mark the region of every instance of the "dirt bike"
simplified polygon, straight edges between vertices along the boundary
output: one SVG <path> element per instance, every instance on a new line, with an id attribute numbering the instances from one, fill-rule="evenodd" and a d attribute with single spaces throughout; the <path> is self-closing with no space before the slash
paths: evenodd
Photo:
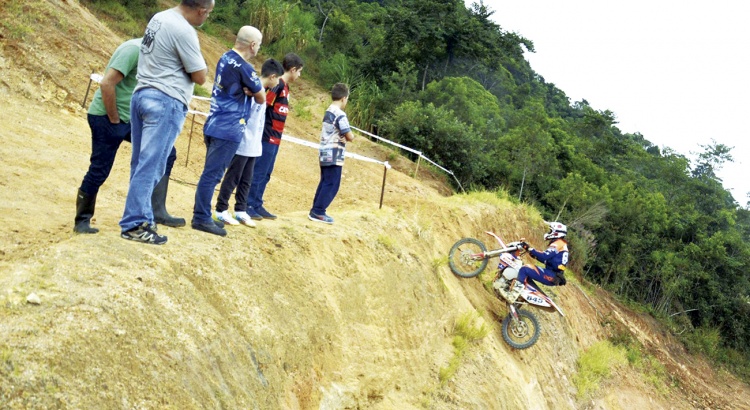
<path id="1" fill-rule="evenodd" d="M 491 258 L 499 258 L 497 274 L 494 283 L 501 287 L 505 287 L 516 277 L 523 264 L 521 257 L 524 252 L 521 241 L 506 243 L 497 235 L 491 232 L 485 232 L 499 241 L 500 249 L 488 250 L 484 243 L 474 238 L 463 238 L 456 242 L 449 251 L 449 265 L 452 272 L 463 278 L 472 278 L 477 276 L 485 270 Z M 551 310 L 555 310 L 564 316 L 563 311 L 556 305 L 552 299 L 541 290 L 535 282 L 529 278 L 524 285 L 524 288 L 516 299 L 512 301 L 505 299 L 493 285 L 495 292 L 501 299 L 506 301 L 509 312 L 502 322 L 502 335 L 505 342 L 515 349 L 525 349 L 536 343 L 540 335 L 540 327 L 536 316 L 531 312 L 520 309 L 524 305 L 530 305 Z"/>

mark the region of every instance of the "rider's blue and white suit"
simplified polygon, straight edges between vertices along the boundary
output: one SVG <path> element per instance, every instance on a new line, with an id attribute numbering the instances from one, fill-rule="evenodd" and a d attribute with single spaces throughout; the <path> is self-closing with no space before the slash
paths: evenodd
<path id="1" fill-rule="evenodd" d="M 540 252 L 532 248 L 529 250 L 529 254 L 536 259 L 545 264 L 545 268 L 532 265 L 524 265 L 519 271 L 517 280 L 524 284 L 527 277 L 549 286 L 565 285 L 566 281 L 564 276 L 564 272 L 569 258 L 567 243 L 564 239 L 558 239 L 550 243 L 546 251 Z"/>

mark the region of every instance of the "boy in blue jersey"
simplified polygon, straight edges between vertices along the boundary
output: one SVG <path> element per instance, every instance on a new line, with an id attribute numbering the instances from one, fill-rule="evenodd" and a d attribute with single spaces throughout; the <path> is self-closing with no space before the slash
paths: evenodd
<path id="1" fill-rule="evenodd" d="M 348 85 L 341 83 L 337 83 L 332 88 L 331 94 L 333 101 L 326 111 L 324 115 L 319 152 L 319 161 L 321 173 L 321 178 L 314 197 L 312 208 L 308 215 L 309 220 L 331 224 L 335 221 L 327 215 L 326 211 L 338 192 L 340 185 L 346 142 L 352 141 L 354 137 L 344 110 L 348 102 L 349 92 Z"/>
<path id="2" fill-rule="evenodd" d="M 237 225 L 241 223 L 251 227 L 256 227 L 255 223 L 247 212 L 247 200 L 253 176 L 255 161 L 262 153 L 261 141 L 264 127 L 266 104 L 258 104 L 253 100 L 243 139 L 230 163 L 221 185 L 216 205 L 214 219 L 230 225 Z M 260 78 L 262 85 L 265 90 L 276 87 L 280 78 L 284 73 L 284 69 L 281 63 L 273 59 L 268 59 L 262 65 Z M 236 187 L 234 216 L 229 213 L 229 198 Z"/>
<path id="3" fill-rule="evenodd" d="M 549 241 L 548 248 L 543 252 L 538 251 L 531 247 L 522 239 L 522 247 L 527 250 L 532 257 L 545 264 L 544 268 L 533 265 L 524 265 L 519 271 L 516 280 L 510 284 L 509 289 L 497 287 L 498 292 L 510 302 L 514 302 L 518 297 L 522 291 L 527 278 L 530 278 L 548 286 L 561 286 L 566 284 L 566 280 L 564 274 L 569 258 L 569 252 L 565 238 L 567 234 L 567 228 L 564 224 L 557 222 L 549 223 L 550 228 L 550 232 L 544 235 L 544 239 Z"/>
<path id="4" fill-rule="evenodd" d="M 260 80 L 252 65 L 247 61 L 258 53 L 262 40 L 262 35 L 256 27 L 244 26 L 239 30 L 233 49 L 223 54 L 217 65 L 208 118 L 204 126 L 204 139 L 207 149 L 204 168 L 196 189 L 194 212 L 191 224 L 193 229 L 225 237 L 226 232 L 223 228 L 223 223 L 215 223 L 212 218 L 211 203 L 215 187 L 221 180 L 235 153 L 244 135 L 246 124 L 250 114 L 251 97 L 259 104 L 265 104 L 265 94 Z"/>

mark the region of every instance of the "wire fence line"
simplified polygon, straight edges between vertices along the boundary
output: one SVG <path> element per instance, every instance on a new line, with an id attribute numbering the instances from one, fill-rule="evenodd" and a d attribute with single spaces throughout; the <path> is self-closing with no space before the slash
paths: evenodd
<path id="1" fill-rule="evenodd" d="M 379 207 L 382 208 L 384 195 L 387 171 L 393 167 L 387 161 L 383 161 L 346 151 L 343 156 L 350 158 L 366 162 L 381 164 L 384 168 L 383 180 L 381 187 L 381 191 Z M 207 118 L 209 113 L 196 109 L 192 109 L 188 106 L 188 113 L 193 115 L 191 122 L 185 165 L 188 166 L 192 141 L 192 136 L 195 123 L 195 116 L 198 115 Z M 299 145 L 306 146 L 311 148 L 318 149 L 320 144 L 291 136 L 287 134 L 283 134 L 282 139 Z M 82 102 L 82 107 L 85 108 L 92 83 L 101 83 L 103 76 L 94 72 L 93 71 L 89 77 L 89 82 L 87 88 L 86 93 Z M 190 102 L 197 101 L 210 102 L 210 98 L 198 96 L 194 95 Z"/>
<path id="2" fill-rule="evenodd" d="M 458 185 L 462 192 L 466 193 L 460 182 L 452 171 L 447 169 L 425 156 L 422 152 L 387 139 L 382 137 L 363 130 L 356 127 L 352 126 L 352 128 L 363 134 L 399 148 L 418 155 L 417 171 L 419 166 L 419 160 L 423 159 L 444 172 L 452 176 Z"/>
<path id="3" fill-rule="evenodd" d="M 443 167 L 426 157 L 422 152 L 368 132 L 356 127 L 352 126 L 352 128 L 358 132 L 383 142 L 412 153 L 418 156 L 417 172 L 419 168 L 419 161 L 423 159 L 444 172 L 450 175 L 455 179 L 461 190 L 465 193 L 463 188 L 453 172 Z M 384 169 L 383 179 L 381 189 L 380 208 L 382 208 L 387 171 L 393 167 L 386 161 L 382 161 L 347 151 L 344 155 L 349 158 L 383 165 Z M 195 116 L 198 115 L 207 118 L 209 113 L 196 109 L 192 109 L 188 106 L 188 113 L 193 115 L 190 128 L 188 145 L 185 165 L 188 166 L 192 139 L 193 130 L 195 123 Z M 296 144 L 316 149 L 319 149 L 319 143 L 305 140 L 283 133 L 282 139 Z M 92 83 L 101 83 L 103 76 L 94 72 L 93 71 L 89 77 L 89 83 L 82 104 L 84 108 L 91 88 Z M 191 102 L 198 101 L 210 102 L 210 98 L 193 95 Z"/>
<path id="4" fill-rule="evenodd" d="M 414 154 L 418 156 L 417 172 L 419 168 L 419 161 L 423 159 L 432 165 L 454 178 L 462 192 L 466 193 L 460 182 L 452 171 L 440 165 L 424 155 L 421 151 L 398 143 L 351 125 L 351 128 L 362 134 L 366 135 L 377 140 Z M 345 156 L 364 161 L 378 163 L 386 166 L 390 169 L 391 167 L 387 161 L 383 162 L 378 160 L 349 152 L 345 152 Z M 300 145 L 304 145 L 313 148 L 318 148 L 318 144 L 307 141 L 284 134 L 283 139 Z M 210 98 L 195 96 L 192 98 L 199 100 L 210 101 Z M 207 114 L 199 111 L 190 110 L 191 113 L 207 116 Z M 415 171 L 415 176 L 417 175 Z"/>

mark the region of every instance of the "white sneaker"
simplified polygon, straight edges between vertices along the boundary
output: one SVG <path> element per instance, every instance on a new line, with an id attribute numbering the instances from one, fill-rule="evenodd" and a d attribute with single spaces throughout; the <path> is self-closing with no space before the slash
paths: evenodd
<path id="1" fill-rule="evenodd" d="M 256 227 L 256 223 L 250 216 L 247 212 L 235 212 L 234 216 L 235 220 L 236 223 L 240 223 L 247 226 L 252 227 Z"/>
<path id="2" fill-rule="evenodd" d="M 237 219 L 233 218 L 229 213 L 228 210 L 226 210 L 220 213 L 216 213 L 216 219 L 229 225 L 239 225 L 240 223 Z"/>

